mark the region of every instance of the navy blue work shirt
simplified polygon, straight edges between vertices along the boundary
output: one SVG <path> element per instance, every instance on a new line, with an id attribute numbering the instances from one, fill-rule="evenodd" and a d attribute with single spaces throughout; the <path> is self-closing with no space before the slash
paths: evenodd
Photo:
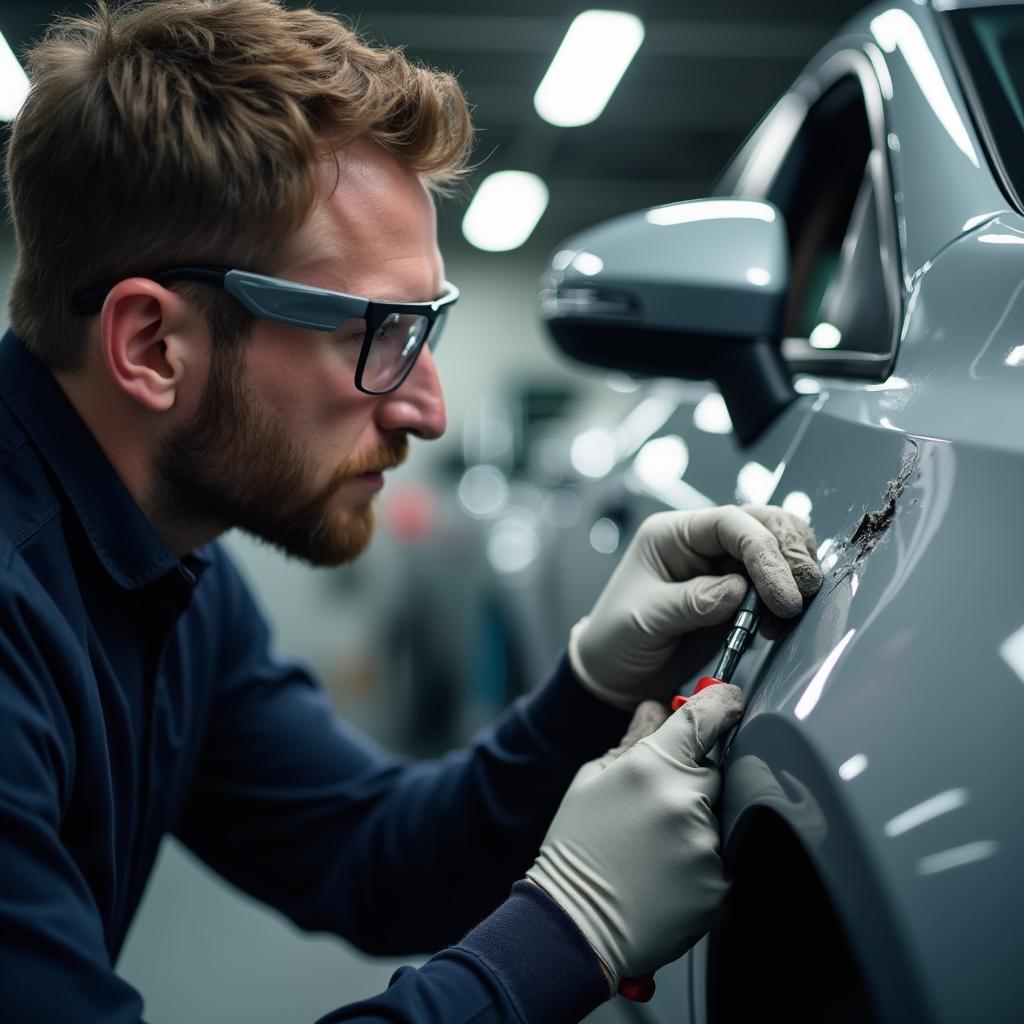
<path id="1" fill-rule="evenodd" d="M 336 933 L 367 952 L 390 955 L 438 952 L 422 968 L 400 968 L 383 994 L 332 1011 L 323 1021 L 561 1024 L 579 1019 L 609 995 L 599 962 L 579 930 L 552 900 L 522 878 L 578 765 L 617 741 L 629 717 L 586 693 L 563 662 L 546 684 L 518 701 L 465 749 L 428 763 L 392 756 L 335 717 L 305 668 L 270 653 L 268 626 L 225 550 L 215 543 L 179 558 L 163 543 L 48 370 L 9 332 L 0 344 L 0 1018 L 6 1023 L 87 1021 L 91 1024 L 138 1024 L 143 1001 L 113 967 L 165 834 L 172 833 L 227 880 L 282 912 L 302 928 Z"/>

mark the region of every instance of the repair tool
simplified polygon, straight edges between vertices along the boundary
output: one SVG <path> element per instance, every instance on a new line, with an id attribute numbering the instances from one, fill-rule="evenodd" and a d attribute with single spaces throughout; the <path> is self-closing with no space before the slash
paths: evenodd
<path id="1" fill-rule="evenodd" d="M 732 628 L 727 638 L 713 675 L 701 677 L 697 683 L 693 695 L 712 685 L 730 682 L 743 654 L 747 649 L 756 633 L 763 607 L 755 586 L 751 584 L 739 609 Z M 622 978 L 618 988 L 619 994 L 633 1001 L 646 1002 L 652 998 L 655 988 L 653 976 L 649 975 L 638 978 Z M 689 698 L 678 694 L 672 701 L 672 710 L 676 711 L 684 705 Z"/>
<path id="2" fill-rule="evenodd" d="M 693 695 L 711 685 L 730 682 L 740 660 L 756 633 L 762 611 L 762 603 L 755 587 L 751 584 L 737 614 L 733 627 L 728 636 L 713 675 L 701 677 L 696 686 Z M 672 699 L 672 711 L 678 710 L 690 698 L 680 695 Z"/>

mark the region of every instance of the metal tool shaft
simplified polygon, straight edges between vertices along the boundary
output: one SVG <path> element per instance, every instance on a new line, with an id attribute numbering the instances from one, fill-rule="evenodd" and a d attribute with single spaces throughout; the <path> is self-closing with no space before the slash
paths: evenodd
<path id="1" fill-rule="evenodd" d="M 742 656 L 756 633 L 762 608 L 760 599 L 753 584 L 751 584 L 741 605 L 714 672 L 714 677 L 723 682 L 730 682 Z"/>

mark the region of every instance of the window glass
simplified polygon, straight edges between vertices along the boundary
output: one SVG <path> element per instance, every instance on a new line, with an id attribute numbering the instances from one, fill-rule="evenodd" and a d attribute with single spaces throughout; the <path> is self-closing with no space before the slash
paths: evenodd
<path id="1" fill-rule="evenodd" d="M 974 115 L 987 137 L 993 159 L 1003 173 L 1006 185 L 1019 206 L 1024 195 L 1024 9 L 1017 7 L 987 7 L 949 12 L 948 16 L 961 58 L 960 71 L 966 79 L 967 93 L 972 103 Z"/>
<path id="2" fill-rule="evenodd" d="M 871 165 L 881 157 L 874 152 L 860 81 L 851 74 L 837 82 L 812 106 L 767 196 L 785 213 L 790 245 L 790 293 L 783 334 L 789 339 L 802 339 L 814 349 L 889 354 L 893 343 L 893 314 L 884 276 L 879 228 L 878 168 Z"/>

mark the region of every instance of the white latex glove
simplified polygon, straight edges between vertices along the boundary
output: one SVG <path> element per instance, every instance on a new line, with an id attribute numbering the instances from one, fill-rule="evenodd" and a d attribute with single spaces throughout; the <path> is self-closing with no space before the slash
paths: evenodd
<path id="1" fill-rule="evenodd" d="M 720 647 L 748 586 L 746 576 L 754 583 L 769 612 L 780 618 L 794 618 L 820 587 L 822 575 L 815 559 L 816 545 L 813 533 L 800 519 L 778 508 L 765 506 L 723 507 L 696 511 L 657 513 L 643 522 L 589 616 L 579 621 L 570 632 L 569 655 L 573 670 L 584 686 L 609 702 L 628 709 L 646 697 L 666 701 L 691 680 Z"/>
<path id="2" fill-rule="evenodd" d="M 606 966 L 613 994 L 622 978 L 644 976 L 682 955 L 708 930 L 728 887 L 718 853 L 718 824 L 712 809 L 720 789 L 719 771 L 703 758 L 719 737 L 739 720 L 743 708 L 739 688 L 724 684 L 704 690 L 652 731 L 665 717 L 665 708 L 651 701 L 641 704 L 621 745 L 581 767 L 565 795 L 527 877 L 546 891 L 576 923 Z"/>

